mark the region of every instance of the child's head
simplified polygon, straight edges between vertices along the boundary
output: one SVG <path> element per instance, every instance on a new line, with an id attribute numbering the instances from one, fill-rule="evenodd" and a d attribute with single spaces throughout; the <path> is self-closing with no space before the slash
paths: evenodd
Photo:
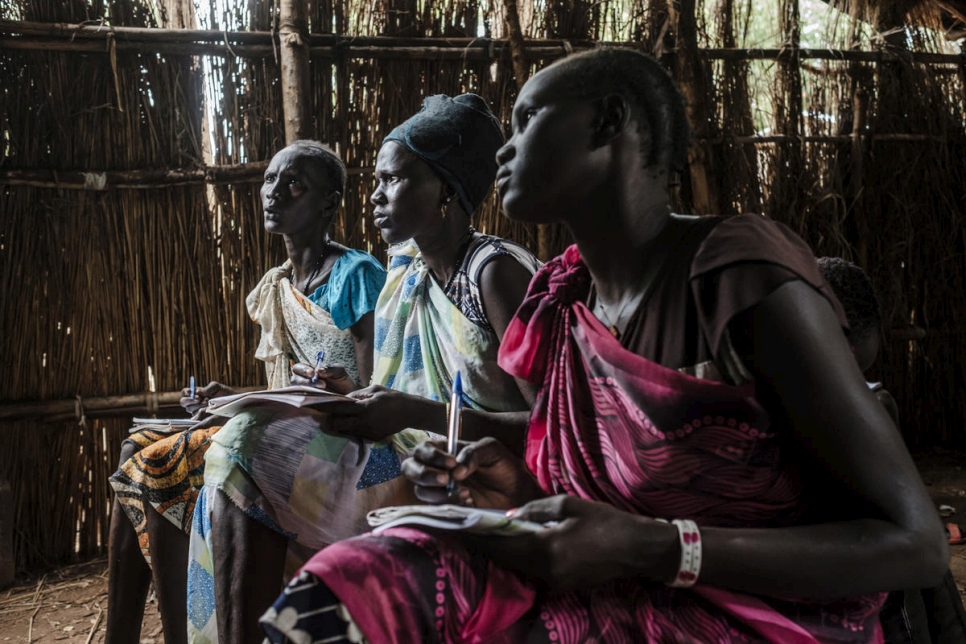
<path id="1" fill-rule="evenodd" d="M 879 304 L 871 281 L 864 271 L 857 265 L 841 258 L 833 257 L 824 257 L 817 260 L 821 272 L 841 303 L 845 311 L 850 329 L 849 339 L 853 349 L 857 363 L 863 372 L 867 371 L 874 362 L 878 353 L 880 340 L 881 314 Z"/>

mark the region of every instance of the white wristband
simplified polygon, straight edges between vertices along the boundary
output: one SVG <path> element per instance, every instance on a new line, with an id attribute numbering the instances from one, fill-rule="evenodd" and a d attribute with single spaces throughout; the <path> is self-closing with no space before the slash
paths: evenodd
<path id="1" fill-rule="evenodd" d="M 667 585 L 676 588 L 689 588 L 695 584 L 700 573 L 702 558 L 702 546 L 700 532 L 696 523 L 691 520 L 680 520 L 676 519 L 671 522 L 678 530 L 681 553 L 679 568 L 675 579 Z"/>

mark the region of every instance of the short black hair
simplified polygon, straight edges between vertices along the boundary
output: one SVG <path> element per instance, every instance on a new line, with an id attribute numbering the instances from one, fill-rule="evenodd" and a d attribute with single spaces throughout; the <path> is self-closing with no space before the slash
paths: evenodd
<path id="1" fill-rule="evenodd" d="M 593 100 L 614 94 L 622 96 L 631 106 L 633 118 L 637 121 L 642 140 L 642 149 L 647 167 L 657 166 L 666 171 L 681 172 L 686 167 L 690 136 L 685 101 L 668 72 L 658 60 L 649 55 L 633 49 L 616 47 L 603 47 L 566 57 L 551 66 L 566 74 L 565 92 L 578 98 Z"/>
<path id="2" fill-rule="evenodd" d="M 822 257 L 817 260 L 820 271 L 844 308 L 852 337 L 857 339 L 866 337 L 881 329 L 881 311 L 871 280 L 861 267 L 847 260 L 837 257 Z"/>
<path id="3" fill-rule="evenodd" d="M 345 164 L 332 149 L 318 141 L 310 140 L 297 140 L 287 146 L 296 150 L 304 156 L 317 160 L 323 169 L 328 179 L 338 186 L 340 194 L 344 195 L 347 178 L 347 170 Z"/>

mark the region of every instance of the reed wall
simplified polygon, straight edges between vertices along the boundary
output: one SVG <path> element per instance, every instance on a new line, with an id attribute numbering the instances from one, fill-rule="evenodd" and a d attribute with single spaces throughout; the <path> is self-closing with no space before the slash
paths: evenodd
<path id="1" fill-rule="evenodd" d="M 20 569 L 91 554 L 106 548 L 110 495 L 107 482 L 127 426 L 124 418 L 85 413 L 84 398 L 180 389 L 191 375 L 237 385 L 259 385 L 264 371 L 252 360 L 258 333 L 244 310 L 243 297 L 268 267 L 282 260 L 282 248 L 261 230 L 257 177 L 284 140 L 275 3 L 234 1 L 224 12 L 169 0 L 0 0 L 0 341 L 0 402 L 76 400 L 73 412 L 0 422 L 0 474 L 12 482 L 15 507 L 15 552 Z M 914 28 L 889 41 L 867 22 L 844 16 L 828 28 L 828 50 L 802 50 L 799 6 L 792 0 L 775 0 L 773 42 L 750 42 L 750 0 L 721 0 L 713 5 L 650 1 L 522 0 L 517 4 L 533 70 L 570 51 L 607 42 L 629 43 L 656 54 L 686 83 L 697 123 L 692 167 L 674 198 L 681 212 L 765 213 L 800 232 L 820 255 L 842 255 L 860 262 L 871 275 L 884 305 L 889 333 L 875 376 L 887 383 L 900 404 L 904 431 L 912 447 L 964 447 L 966 359 L 966 65 L 933 30 Z M 367 217 L 372 168 L 382 137 L 433 93 L 479 92 L 506 122 L 517 90 L 500 0 L 328 0 L 308 4 L 312 129 L 343 156 L 352 173 L 334 238 L 384 257 L 382 243 Z M 477 228 L 537 248 L 538 231 L 505 220 L 492 196 L 477 215 Z M 225 38 L 181 38 L 158 31 L 154 40 L 111 33 L 111 26 L 222 31 Z M 103 29 L 83 38 L 43 31 L 57 22 Z M 552 227 L 543 236 L 546 251 L 558 252 L 569 243 L 565 231 Z M 895 19 L 931 20 L 921 6 Z M 263 32 L 267 36 L 247 38 L 233 32 Z"/>

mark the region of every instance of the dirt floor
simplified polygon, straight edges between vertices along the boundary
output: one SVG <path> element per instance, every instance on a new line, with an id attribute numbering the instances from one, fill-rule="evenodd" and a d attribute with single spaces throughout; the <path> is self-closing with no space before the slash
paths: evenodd
<path id="1" fill-rule="evenodd" d="M 107 560 L 103 558 L 20 579 L 15 586 L 0 593 L 0 644 L 33 644 L 39 642 L 64 642 L 68 644 L 102 644 L 105 638 L 105 613 L 107 605 Z M 961 523 L 966 530 L 966 454 L 937 450 L 917 457 L 917 464 L 937 507 L 948 504 L 956 513 L 944 520 Z M 147 606 L 140 644 L 164 644 L 156 602 L 151 601 Z M 966 545 L 951 546 L 951 568 L 961 592 L 966 598 Z"/>
<path id="2" fill-rule="evenodd" d="M 66 644 L 102 644 L 105 640 L 105 623 L 107 604 L 107 557 L 80 564 L 62 568 L 40 575 L 18 580 L 16 585 L 0 593 L 0 644 L 32 644 L 40 642 L 62 642 Z M 150 601 L 147 606 L 141 633 L 141 644 L 164 644 L 156 602 Z"/>

